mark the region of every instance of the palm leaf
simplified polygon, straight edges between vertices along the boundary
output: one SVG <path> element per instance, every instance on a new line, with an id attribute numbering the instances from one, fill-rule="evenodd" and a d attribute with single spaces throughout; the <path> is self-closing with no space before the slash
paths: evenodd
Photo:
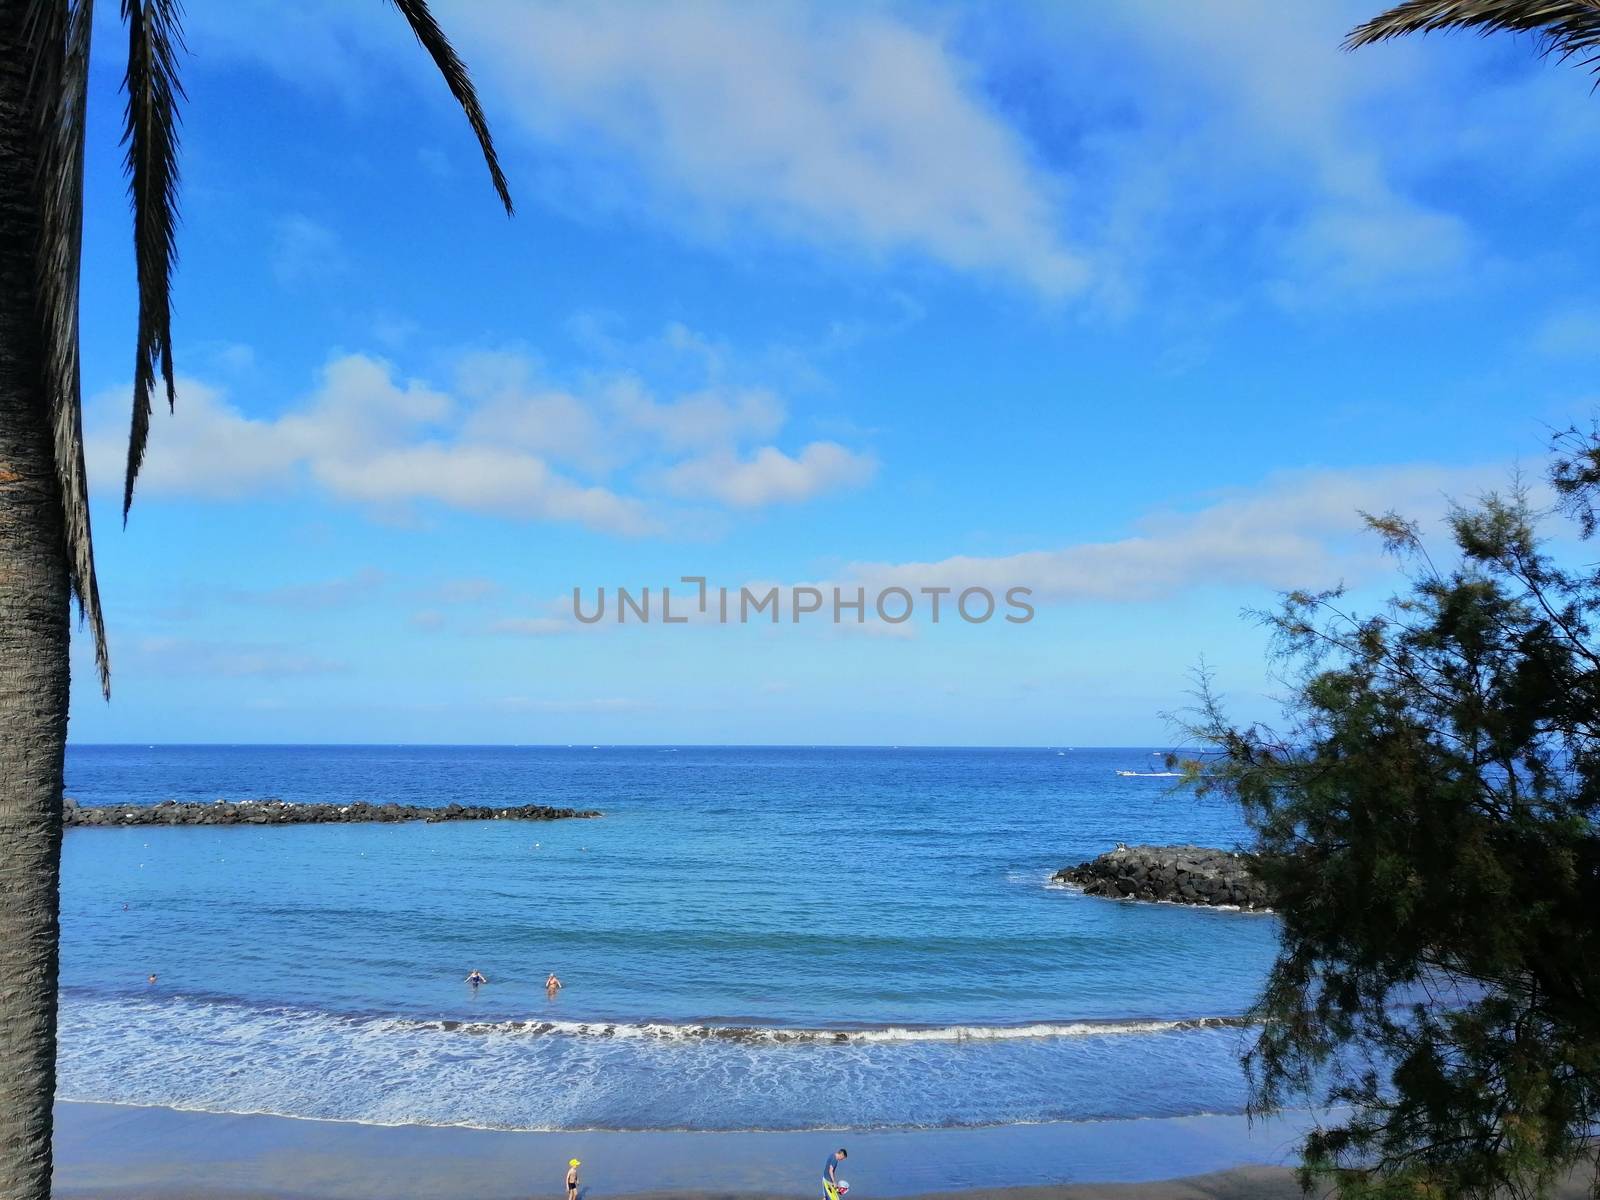
<path id="1" fill-rule="evenodd" d="M 133 216 L 139 303 L 132 419 L 122 513 L 126 522 L 135 482 L 144 458 L 158 368 L 171 409 L 175 403 L 170 324 L 170 281 L 176 256 L 178 115 L 177 104 L 184 94 L 176 73 L 176 51 L 183 49 L 177 0 L 122 0 L 122 10 L 129 34 L 129 55 L 124 83 L 127 94 L 125 134 L 126 165 Z"/>
<path id="2" fill-rule="evenodd" d="M 1576 56 L 1582 65 L 1600 72 L 1600 0 L 1407 0 L 1352 30 L 1344 44 L 1348 50 L 1407 34 L 1470 28 L 1484 35 L 1500 32 L 1527 32 L 1539 37 L 1543 52 L 1564 59 Z"/>
<path id="3" fill-rule="evenodd" d="M 513 204 L 505 177 L 500 167 L 488 125 L 466 67 L 431 13 L 426 0 L 391 0 L 405 18 L 418 40 L 431 57 L 443 76 L 450 91 L 461 107 L 479 143 L 495 189 L 508 216 L 513 215 Z"/>
<path id="4" fill-rule="evenodd" d="M 47 409 L 52 431 L 54 465 L 61 499 L 71 585 L 94 641 L 96 664 L 103 693 L 109 698 L 109 659 L 95 571 L 82 439 L 79 344 L 79 292 L 82 222 L 83 156 L 92 0 L 32 0 L 28 16 L 34 76 L 30 81 L 38 127 L 40 158 L 37 180 L 40 226 L 36 257 Z"/>

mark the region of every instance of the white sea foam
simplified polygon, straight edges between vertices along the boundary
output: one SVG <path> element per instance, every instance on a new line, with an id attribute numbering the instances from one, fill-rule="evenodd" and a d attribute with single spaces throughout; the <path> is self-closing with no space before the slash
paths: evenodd
<path id="1" fill-rule="evenodd" d="M 554 1036 L 616 1039 L 635 1038 L 663 1041 L 696 1041 L 715 1040 L 754 1044 L 949 1042 L 976 1041 L 1010 1041 L 1059 1038 L 1146 1035 L 1205 1028 L 1239 1027 L 1249 1023 L 1245 1017 L 1210 1016 L 1197 1018 L 1082 1021 L 1047 1021 L 1015 1025 L 888 1026 L 823 1028 L 654 1022 L 495 1021 L 489 1022 L 395 1018 L 382 1022 L 398 1030 L 437 1031 L 471 1035 Z"/>
<path id="2" fill-rule="evenodd" d="M 351 1015 L 191 998 L 87 997 L 69 994 L 62 1008 L 59 1090 L 64 1098 L 390 1124 L 477 1125 L 496 1128 L 761 1129 L 922 1127 L 1185 1114 L 1235 1106 L 1244 1098 L 1237 1065 L 1239 1018 L 1040 1022 L 1027 1025 L 810 1029 L 657 1022 L 458 1021 Z"/>

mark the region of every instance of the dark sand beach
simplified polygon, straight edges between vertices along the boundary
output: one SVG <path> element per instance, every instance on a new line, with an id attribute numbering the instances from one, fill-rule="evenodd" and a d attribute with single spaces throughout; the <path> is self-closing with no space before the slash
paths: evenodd
<path id="1" fill-rule="evenodd" d="M 814 1183 L 827 1152 L 840 1143 L 852 1149 L 846 1173 L 854 1196 L 1005 1196 L 1023 1200 L 1135 1200 L 1288 1200 L 1299 1193 L 1284 1163 L 1297 1123 L 1250 1127 L 1240 1117 L 1218 1116 L 917 1131 L 768 1133 L 612 1132 L 519 1132 L 424 1126 L 386 1126 L 179 1111 L 153 1107 L 66 1103 L 58 1105 L 56 1197 L 66 1200 L 91 1197 L 119 1200 L 436 1200 L 449 1197 L 495 1200 L 559 1193 L 566 1158 L 584 1159 L 585 1199 L 615 1196 L 729 1198 L 821 1195 Z"/>
<path id="2" fill-rule="evenodd" d="M 505 1200 L 562 1195 L 561 1177 L 569 1155 L 584 1159 L 583 1200 L 774 1200 L 821 1195 L 813 1180 L 828 1149 L 841 1141 L 854 1149 L 848 1168 L 853 1197 L 890 1196 L 913 1200 L 1293 1200 L 1302 1195 L 1283 1157 L 1294 1122 L 1250 1129 L 1241 1117 L 1222 1116 L 934 1131 L 763 1133 L 589 1132 L 538 1133 L 413 1126 L 381 1126 L 64 1102 L 58 1106 L 56 1200 Z M 1557 1200 L 1577 1200 L 1588 1193 L 1587 1172 L 1557 1190 Z M 957 1179 L 957 1186 L 922 1187 L 933 1178 Z M 1050 1183 L 1006 1182 L 1054 1176 Z"/>

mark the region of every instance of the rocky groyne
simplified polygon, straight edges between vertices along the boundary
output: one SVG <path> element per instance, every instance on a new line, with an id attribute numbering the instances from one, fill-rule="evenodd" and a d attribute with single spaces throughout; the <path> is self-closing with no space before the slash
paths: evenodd
<path id="1" fill-rule="evenodd" d="M 109 805 L 83 806 L 67 798 L 64 813 L 66 827 L 97 827 L 167 825 L 209 826 L 344 823 L 383 823 L 500 820 L 543 821 L 600 817 L 599 811 L 532 805 L 501 807 L 453 804 L 440 807 L 359 802 L 344 805 L 325 803 L 293 803 L 272 799 L 194 803 L 169 800 L 155 805 Z"/>
<path id="2" fill-rule="evenodd" d="M 1083 863 L 1057 871 L 1053 880 L 1081 888 L 1086 894 L 1121 899 L 1235 907 L 1250 910 L 1270 909 L 1272 901 L 1264 885 L 1251 873 L 1246 856 L 1224 850 L 1193 845 L 1147 846 L 1120 846 Z"/>

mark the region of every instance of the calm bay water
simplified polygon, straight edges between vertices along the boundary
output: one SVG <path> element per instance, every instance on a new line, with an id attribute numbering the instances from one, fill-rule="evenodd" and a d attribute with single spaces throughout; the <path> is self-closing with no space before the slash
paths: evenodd
<path id="1" fill-rule="evenodd" d="M 72 1098 L 380 1122 L 456 1123 L 517 1128 L 711 1129 L 946 1126 L 1239 1111 L 1245 1095 L 1236 1057 L 1247 1031 L 1225 1022 L 1247 1008 L 1273 954 L 1273 917 L 1110 902 L 1047 885 L 1050 872 L 1127 840 L 1232 844 L 1243 832 L 1231 807 L 1170 792 L 1171 779 L 1118 777 L 1116 769 L 1156 770 L 1150 750 L 929 750 L 768 748 L 71 747 L 67 792 L 85 804 L 280 797 L 288 800 L 567 804 L 605 810 L 594 822 L 69 830 L 64 857 L 60 1094 Z M 554 969 L 568 986 L 551 1002 L 541 984 Z M 491 981 L 475 992 L 461 980 L 474 967 Z"/>

